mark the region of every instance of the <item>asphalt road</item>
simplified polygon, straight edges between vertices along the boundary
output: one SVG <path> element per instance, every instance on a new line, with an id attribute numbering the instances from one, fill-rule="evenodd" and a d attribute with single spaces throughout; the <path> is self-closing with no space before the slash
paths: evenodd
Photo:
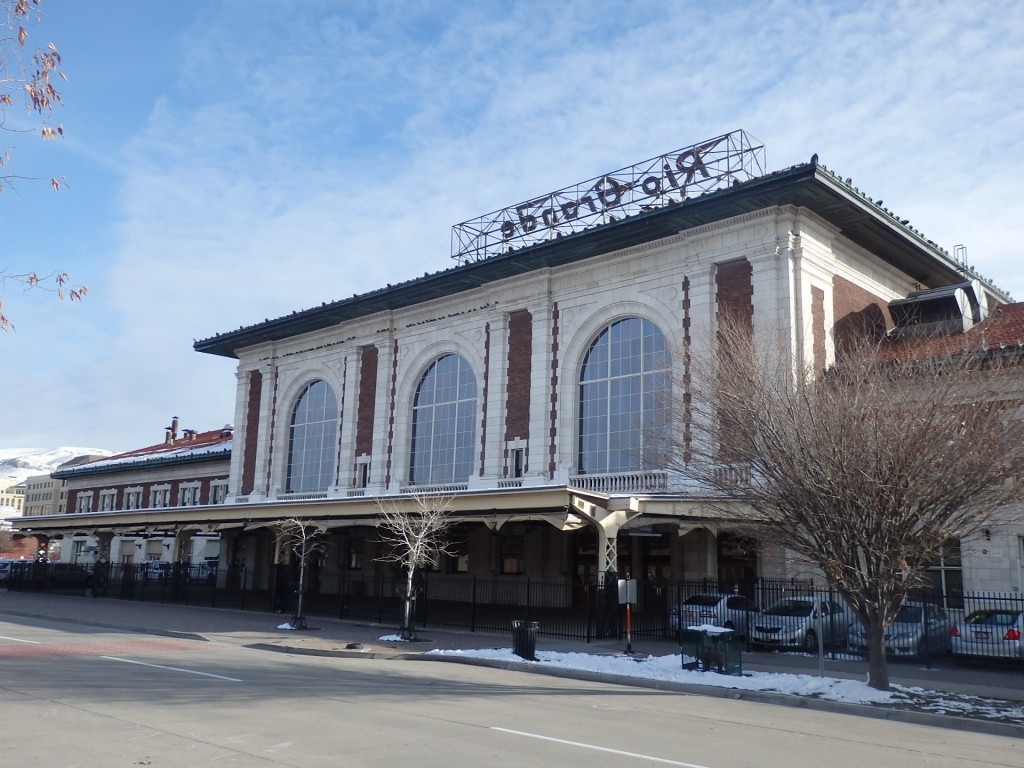
<path id="1" fill-rule="evenodd" d="M 812 768 L 1024 766 L 1023 740 L 760 704 L 631 688 L 439 662 L 291 656 L 232 645 L 163 637 L 33 619 L 0 621 L 0 716 L 3 728 L 2 765 L 103 768 L 150 765 L 164 768 L 216 766 L 413 766 L 423 768 L 586 765 L 590 768 L 655 765 L 724 768 L 763 766 Z"/>

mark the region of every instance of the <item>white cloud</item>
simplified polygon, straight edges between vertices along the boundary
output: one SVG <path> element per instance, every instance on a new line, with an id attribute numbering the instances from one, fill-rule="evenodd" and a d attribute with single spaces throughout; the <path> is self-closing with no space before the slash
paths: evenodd
<path id="1" fill-rule="evenodd" d="M 73 315 L 83 328 L 67 334 L 67 314 L 41 320 L 20 351 L 40 343 L 54 350 L 50 379 L 24 371 L 8 398 L 16 415 L 42 396 L 57 416 L 13 419 L 8 440 L 36 444 L 103 441 L 122 450 L 155 441 L 172 412 L 202 430 L 233 419 L 233 363 L 193 353 L 191 341 L 448 267 L 451 225 L 541 193 L 740 127 L 765 142 L 770 170 L 807 160 L 812 154 L 946 248 L 965 242 L 971 264 L 1024 300 L 1024 272 L 1016 251 L 1024 236 L 1014 194 L 1022 171 L 1024 7 L 1014 2 L 801 3 L 731 4 L 636 2 L 345 4 L 311 2 L 290 6 L 235 1 L 183 5 L 196 14 L 177 44 L 177 74 L 155 93 L 148 123 L 123 145 L 115 219 L 102 219 L 117 245 L 94 278 L 88 309 Z"/>

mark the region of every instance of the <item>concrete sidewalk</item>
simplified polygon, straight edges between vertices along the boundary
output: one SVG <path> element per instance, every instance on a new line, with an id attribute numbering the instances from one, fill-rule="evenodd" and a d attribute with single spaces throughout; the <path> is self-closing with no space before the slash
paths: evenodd
<path id="1" fill-rule="evenodd" d="M 396 627 L 310 616 L 307 630 L 279 630 L 289 617 L 270 613 L 39 593 L 5 592 L 0 595 L 0 618 L 16 621 L 18 616 L 65 621 L 89 626 L 167 635 L 189 636 L 212 641 L 298 653 L 341 656 L 408 657 L 434 650 L 511 649 L 511 633 L 499 634 L 433 629 L 420 630 L 418 642 L 385 641 L 380 638 L 396 634 Z M 890 665 L 891 681 L 900 685 L 1014 701 L 1024 701 L 1024 675 L 980 668 L 926 670 L 917 664 L 895 663 Z M 818 675 L 818 659 L 803 654 L 751 653 L 743 655 L 744 670 L 754 671 Z M 536 650 L 596 654 L 622 654 L 626 648 L 623 640 L 577 641 L 539 637 Z M 825 659 L 826 676 L 862 680 L 867 676 L 864 662 Z M 635 655 L 666 655 L 680 652 L 675 642 L 639 640 L 630 644 Z"/>

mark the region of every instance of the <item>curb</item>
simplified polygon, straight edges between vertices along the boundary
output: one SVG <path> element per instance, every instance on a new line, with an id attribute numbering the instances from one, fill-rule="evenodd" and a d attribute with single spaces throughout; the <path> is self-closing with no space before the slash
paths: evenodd
<path id="1" fill-rule="evenodd" d="M 534 663 L 421 654 L 408 654 L 395 658 L 415 658 L 422 660 L 490 667 L 498 669 L 557 677 L 708 697 L 731 699 L 839 714 L 844 714 L 896 722 L 1021 739 L 1024 738 L 1024 725 L 991 721 L 866 704 L 833 701 L 766 691 L 753 691 L 642 678 L 581 670 L 545 667 Z"/>

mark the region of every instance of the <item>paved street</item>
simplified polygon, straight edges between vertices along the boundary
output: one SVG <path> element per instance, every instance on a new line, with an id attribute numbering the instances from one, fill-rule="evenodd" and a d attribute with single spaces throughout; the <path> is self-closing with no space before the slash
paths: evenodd
<path id="1" fill-rule="evenodd" d="M 38 766 L 291 766 L 539 766 L 577 764 L 600 767 L 655 764 L 715 768 L 784 765 L 788 768 L 890 766 L 1024 766 L 1024 744 L 1020 740 L 740 701 L 649 690 L 480 667 L 403 659 L 324 657 L 273 653 L 226 640 L 230 631 L 214 642 L 99 626 L 0 612 L 0 705 L 5 722 L 4 764 Z"/>

